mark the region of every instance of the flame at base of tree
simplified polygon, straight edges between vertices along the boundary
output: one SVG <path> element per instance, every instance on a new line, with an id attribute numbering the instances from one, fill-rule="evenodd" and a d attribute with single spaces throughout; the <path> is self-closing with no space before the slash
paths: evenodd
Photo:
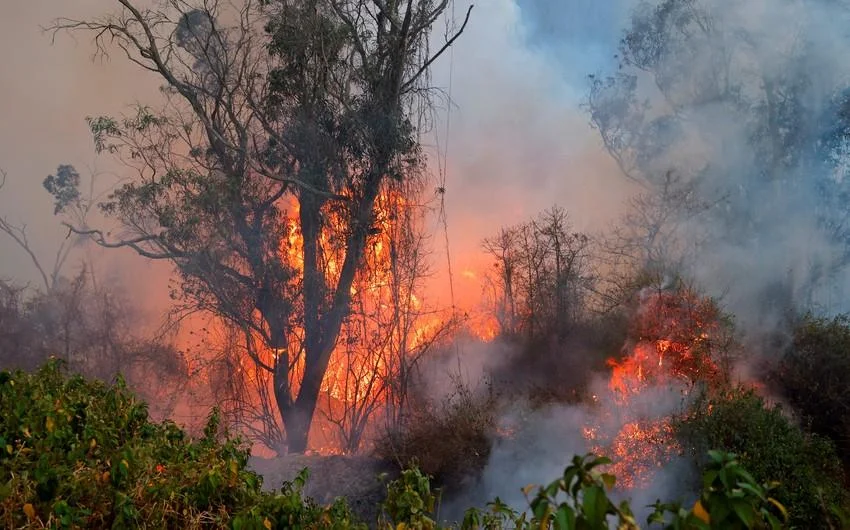
<path id="1" fill-rule="evenodd" d="M 419 358 L 436 343 L 444 339 L 464 319 L 449 312 L 430 309 L 423 297 L 428 266 L 422 229 L 424 207 L 413 202 L 414 192 L 388 185 L 377 198 L 363 258 L 365 265 L 357 274 L 351 288 L 351 308 L 343 323 L 321 386 L 317 410 L 310 432 L 310 449 L 326 454 L 357 451 L 382 421 L 391 422 L 404 406 L 405 393 Z M 282 453 L 286 445 L 285 427 L 281 422 L 273 388 L 272 367 L 278 362 L 288 362 L 289 392 L 294 396 L 299 392 L 304 370 L 304 333 L 295 316 L 290 323 L 287 348 L 270 348 L 258 330 L 231 329 L 225 324 L 208 339 L 210 350 L 218 351 L 213 386 L 219 389 L 218 401 L 224 401 L 239 427 L 257 443 L 255 447 L 259 453 Z M 346 252 L 338 238 L 344 218 L 340 213 L 329 208 L 324 214 L 325 229 L 319 236 L 319 261 L 328 286 L 334 285 Z M 298 204 L 293 201 L 287 208 L 287 229 L 281 238 L 280 250 L 296 270 L 289 287 L 294 293 L 303 288 L 304 248 L 298 220 Z M 296 313 L 300 310 L 296 296 L 292 301 Z"/>

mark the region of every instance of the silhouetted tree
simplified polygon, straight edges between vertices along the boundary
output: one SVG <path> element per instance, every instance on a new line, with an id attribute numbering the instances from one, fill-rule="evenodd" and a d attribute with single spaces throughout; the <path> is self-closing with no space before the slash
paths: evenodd
<path id="1" fill-rule="evenodd" d="M 197 8 L 181 0 L 165 2 L 157 9 L 143 9 L 130 0 L 119 0 L 120 13 L 90 21 L 58 20 L 55 29 L 90 30 L 101 53 L 109 46 L 124 51 L 129 60 L 164 81 L 165 107 L 157 112 L 143 107 L 124 119 L 102 117 L 89 119 L 98 151 L 115 153 L 138 172 L 103 205 L 103 211 L 118 220 L 125 230 L 116 240 L 97 228 L 72 227 L 105 247 L 127 247 L 150 259 L 168 260 L 176 266 L 182 280 L 176 293 L 189 308 L 210 311 L 257 339 L 248 352 L 256 366 L 272 375 L 274 399 L 286 429 L 289 451 L 304 451 L 322 383 L 342 327 L 350 311 L 352 285 L 361 267 L 374 223 L 376 198 L 393 182 L 414 178 L 424 167 L 418 141 L 422 114 L 427 108 L 428 68 L 462 33 L 470 11 L 459 28 L 452 28 L 444 45 L 429 54 L 430 29 L 449 7 L 449 0 L 308 0 L 243 1 L 228 5 L 212 0 Z M 301 243 L 293 245 L 293 227 Z"/>

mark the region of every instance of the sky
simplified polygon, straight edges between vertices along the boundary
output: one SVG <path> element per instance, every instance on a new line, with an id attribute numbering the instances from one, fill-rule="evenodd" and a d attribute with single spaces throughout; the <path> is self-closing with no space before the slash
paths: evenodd
<path id="1" fill-rule="evenodd" d="M 520 222 L 555 204 L 567 208 L 577 228 L 590 231 L 604 228 L 630 192 L 603 152 L 580 104 L 587 90 L 586 75 L 608 67 L 618 39 L 618 2 L 539 0 L 486 0 L 475 5 L 467 31 L 433 71 L 433 83 L 449 91 L 453 102 L 450 113 L 443 108 L 442 117 L 450 122 L 447 135 L 444 121 L 436 127 L 440 149 L 448 155 L 445 201 L 453 269 L 458 270 L 482 266 L 481 240 L 504 226 Z M 107 61 L 93 61 L 91 45 L 84 35 L 57 34 L 55 41 L 41 29 L 57 17 L 86 18 L 115 10 L 116 0 L 79 0 L 62 4 L 49 0 L 7 2 L 0 10 L 0 44 L 7 52 L 0 77 L 0 165 L 8 174 L 7 184 L 0 192 L 0 214 L 17 223 L 25 223 L 35 252 L 48 263 L 66 234 L 52 214 L 51 198 L 42 190 L 41 181 L 61 163 L 71 163 L 85 175 L 95 171 L 108 180 L 115 166 L 107 159 L 95 155 L 84 117 L 119 112 L 136 101 L 156 101 L 157 80 L 127 63 L 117 54 Z M 167 303 L 166 268 L 122 252 L 94 252 L 101 275 L 129 279 L 128 288 L 156 312 Z M 37 281 L 27 257 L 6 239 L 0 239 L 0 277 Z M 436 269 L 446 262 L 443 235 L 433 222 Z M 459 0 L 454 8 L 460 15 L 467 5 Z M 436 140 L 432 139 L 430 153 L 436 162 Z M 466 285 L 471 294 L 480 286 Z"/>
<path id="2" fill-rule="evenodd" d="M 42 188 L 42 180 L 62 163 L 73 164 L 84 176 L 114 169 L 106 159 L 96 157 L 85 120 L 86 116 L 120 111 L 124 105 L 156 95 L 157 85 L 150 77 L 141 75 L 118 57 L 106 62 L 92 60 L 92 48 L 82 36 L 58 35 L 54 44 L 50 34 L 42 31 L 56 16 L 81 17 L 100 15 L 118 2 L 108 0 L 78 0 L 60 3 L 50 0 L 32 0 L 25 2 L 5 2 L 0 9 L 0 44 L 7 53 L 0 71 L 0 167 L 7 172 L 7 183 L 0 191 L 0 215 L 17 224 L 25 224 L 33 249 L 47 267 L 51 266 L 57 249 L 67 234 L 53 214 L 52 198 Z M 140 303 L 143 310 L 159 311 L 168 300 L 166 269 L 121 251 L 104 253 L 91 249 L 101 280 L 108 278 L 120 281 Z M 0 238 L 0 277 L 40 286 L 29 259 L 3 234 Z M 66 269 L 68 274 L 75 274 L 79 269 L 78 260 Z M 101 181 L 112 177 L 104 173 Z"/>

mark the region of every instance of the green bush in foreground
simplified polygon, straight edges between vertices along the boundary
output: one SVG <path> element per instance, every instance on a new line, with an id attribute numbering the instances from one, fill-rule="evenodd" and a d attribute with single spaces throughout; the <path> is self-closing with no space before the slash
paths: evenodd
<path id="1" fill-rule="evenodd" d="M 588 455 L 574 458 L 561 477 L 545 487 L 538 488 L 536 494 L 529 498 L 529 512 L 514 511 L 498 499 L 488 505 L 489 510 L 469 509 L 460 528 L 466 530 L 509 528 L 519 530 L 545 529 L 566 530 L 608 530 L 613 527 L 622 530 L 641 530 L 627 501 L 615 504 L 607 494 L 615 485 L 616 477 L 596 469 L 611 462 L 606 458 Z M 690 510 L 676 503 L 656 503 L 647 523 L 649 527 L 667 530 L 754 529 L 783 529 L 788 518 L 785 508 L 770 495 L 775 486 L 757 483 L 739 464 L 734 454 L 711 451 L 704 475 L 702 494 Z M 404 497 L 404 506 L 420 509 L 407 512 L 404 516 L 417 515 L 416 520 L 392 517 L 384 523 L 385 530 L 405 528 L 432 529 L 438 528 L 432 519 L 421 513 L 433 500 L 427 483 L 414 469 L 403 479 L 408 487 L 397 490 L 390 489 L 387 504 L 398 504 L 393 495 Z M 527 497 L 535 489 L 529 486 L 525 491 Z"/>
<path id="2" fill-rule="evenodd" d="M 356 526 L 343 504 L 323 508 L 301 498 L 301 483 L 285 484 L 279 495 L 261 493 L 261 477 L 246 469 L 250 449 L 237 438 L 221 436 L 218 414 L 211 415 L 202 437 L 194 441 L 172 422 L 150 423 L 145 403 L 138 401 L 120 381 L 113 387 L 77 376 L 64 377 L 57 361 L 51 361 L 35 374 L 0 372 L 0 527 L 167 528 L 348 528 Z"/>
<path id="3" fill-rule="evenodd" d="M 752 390 L 736 389 L 697 402 L 684 420 L 676 426 L 685 447 L 691 447 L 695 456 L 702 457 L 710 448 L 722 448 L 740 455 L 740 461 L 758 481 L 781 480 L 773 495 L 789 509 L 792 526 L 799 528 L 820 528 L 843 527 L 832 513 L 848 506 L 848 495 L 842 484 L 843 477 L 841 463 L 830 441 L 816 435 L 808 435 L 790 421 L 778 407 L 769 405 Z"/>
<path id="4" fill-rule="evenodd" d="M 52 361 L 35 374 L 0 372 L 0 526 L 7 528 L 128 528 L 337 529 L 366 528 L 355 520 L 343 499 L 324 507 L 301 495 L 307 478 L 306 470 L 276 493 L 261 492 L 261 478 L 246 468 L 249 450 L 239 439 L 222 434 L 216 413 L 211 416 L 201 439 L 191 440 L 174 423 L 150 423 L 145 405 L 134 398 L 121 383 L 113 386 L 62 375 L 58 363 Z M 608 496 L 616 478 L 599 470 L 609 460 L 588 455 L 576 458 L 560 478 L 530 497 L 528 513 L 515 512 L 496 499 L 487 510 L 468 510 L 461 529 L 559 529 L 607 530 L 611 522 L 623 529 L 639 529 L 628 503 L 615 504 Z M 710 451 L 700 499 L 690 510 L 675 504 L 656 504 L 648 526 L 667 529 L 783 529 L 785 510 L 774 498 L 774 486 L 759 483 L 741 467 L 734 455 Z M 389 485 L 377 525 L 381 530 L 436 529 L 436 499 L 427 476 L 411 468 Z"/>

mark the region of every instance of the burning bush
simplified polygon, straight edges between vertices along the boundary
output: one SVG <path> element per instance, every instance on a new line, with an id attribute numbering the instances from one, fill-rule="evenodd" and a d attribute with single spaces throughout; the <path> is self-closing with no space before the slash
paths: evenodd
<path id="1" fill-rule="evenodd" d="M 455 381 L 455 391 L 437 404 L 424 398 L 411 408 L 409 416 L 400 428 L 387 433 L 376 447 L 377 454 L 383 458 L 396 462 L 403 466 L 414 464 L 426 473 L 434 477 L 437 483 L 449 490 L 457 490 L 482 470 L 487 462 L 497 425 L 496 396 L 489 391 L 480 396 L 460 381 Z"/>
<path id="2" fill-rule="evenodd" d="M 732 326 L 715 301 L 705 296 L 683 282 L 678 281 L 664 288 L 659 283 L 639 289 L 633 296 L 629 313 L 628 336 L 620 359 L 609 359 L 608 363 L 612 370 L 606 391 L 596 399 L 600 401 L 600 413 L 596 418 L 597 424 L 585 425 L 585 434 L 598 452 L 612 452 L 616 460 L 614 468 L 624 486 L 630 488 L 645 486 L 652 478 L 653 471 L 665 465 L 679 450 L 671 424 L 671 415 L 679 414 L 695 388 L 721 389 L 727 380 L 729 352 L 733 349 Z"/>
<path id="3" fill-rule="evenodd" d="M 684 446 L 696 457 L 701 457 L 707 448 L 719 448 L 739 454 L 741 461 L 757 481 L 782 480 L 773 495 L 788 508 L 791 515 L 791 525 L 800 528 L 831 528 L 831 508 L 848 506 L 848 492 L 841 487 L 841 466 L 832 443 L 818 436 L 806 434 L 790 422 L 779 407 L 769 405 L 752 390 L 737 389 L 696 401 L 686 417 L 674 424 Z"/>
<path id="4" fill-rule="evenodd" d="M 623 351 L 625 355 L 621 361 L 609 360 L 613 372 L 610 386 L 622 394 L 632 393 L 648 385 L 676 382 L 685 384 L 689 389 L 698 383 L 706 383 L 713 387 L 721 385 L 727 378 L 733 344 L 731 323 L 728 316 L 724 315 L 715 301 L 700 294 L 697 290 L 679 280 L 672 288 L 647 287 L 638 291 L 634 299 L 628 334 L 629 338 Z M 631 388 L 636 383 L 639 388 Z"/>

